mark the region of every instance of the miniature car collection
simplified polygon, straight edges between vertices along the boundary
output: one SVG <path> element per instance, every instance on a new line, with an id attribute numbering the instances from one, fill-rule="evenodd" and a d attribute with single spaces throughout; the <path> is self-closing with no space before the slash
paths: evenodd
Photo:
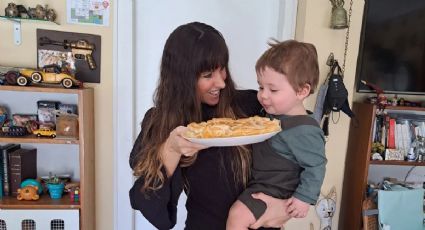
<path id="1" fill-rule="evenodd" d="M 78 131 L 77 111 L 72 109 L 76 105 L 70 104 L 63 104 L 57 101 L 38 101 L 37 103 L 38 109 L 37 114 L 21 114 L 17 113 L 11 115 L 8 111 L 8 107 L 0 105 L 0 136 L 11 137 L 17 137 L 26 136 L 32 134 L 37 137 L 43 137 L 56 138 L 59 132 L 60 138 L 69 138 L 78 139 L 78 135 L 73 134 Z M 71 123 L 67 121 L 61 123 L 56 121 L 56 115 L 59 121 L 63 118 L 72 117 L 76 120 Z M 62 107 L 70 110 L 68 112 L 60 112 Z M 46 108 L 46 105 L 55 106 L 51 108 Z M 59 128 L 57 133 L 57 128 Z"/>
<path id="2" fill-rule="evenodd" d="M 57 84 L 61 84 L 65 88 L 79 87 L 83 84 L 73 76 L 65 72 L 62 72 L 60 67 L 56 65 L 47 65 L 40 69 L 21 69 L 17 71 L 15 70 L 8 71 L 5 75 L 5 79 L 7 83 L 13 85 L 18 84 L 16 85 L 25 86 L 31 83 L 39 84 L 37 83 Z"/>

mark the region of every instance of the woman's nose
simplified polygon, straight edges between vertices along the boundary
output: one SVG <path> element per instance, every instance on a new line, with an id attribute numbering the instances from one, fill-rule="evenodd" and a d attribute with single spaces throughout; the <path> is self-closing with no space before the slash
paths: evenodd
<path id="1" fill-rule="evenodd" d="M 218 70 L 214 71 L 213 75 L 214 75 L 213 77 L 215 86 L 222 89 L 223 88 L 225 87 L 225 80 L 226 76 L 225 75 L 226 73 L 222 71 L 216 71 Z"/>

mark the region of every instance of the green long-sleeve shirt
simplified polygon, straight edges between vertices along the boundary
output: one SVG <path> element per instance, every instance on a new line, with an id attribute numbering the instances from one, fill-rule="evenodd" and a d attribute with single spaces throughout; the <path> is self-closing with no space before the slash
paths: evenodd
<path id="1" fill-rule="evenodd" d="M 280 155 L 300 166 L 303 169 L 300 174 L 300 182 L 293 195 L 295 197 L 303 201 L 311 204 L 315 204 L 319 196 L 325 173 L 325 168 L 327 161 L 325 154 L 325 142 L 323 133 L 319 126 L 307 125 L 299 125 L 289 129 L 281 131 L 270 140 L 273 149 Z M 276 119 L 280 119 L 283 123 L 292 116 L 277 116 Z"/>

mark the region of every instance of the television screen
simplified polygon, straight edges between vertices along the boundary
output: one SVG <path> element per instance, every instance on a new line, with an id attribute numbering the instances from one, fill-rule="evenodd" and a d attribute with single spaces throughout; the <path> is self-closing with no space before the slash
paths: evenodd
<path id="1" fill-rule="evenodd" d="M 373 90 L 361 83 L 361 80 L 377 85 L 387 93 L 408 94 L 425 94 L 425 0 L 366 0 L 362 28 L 362 35 L 360 43 L 356 74 L 357 92 L 372 92 Z"/>

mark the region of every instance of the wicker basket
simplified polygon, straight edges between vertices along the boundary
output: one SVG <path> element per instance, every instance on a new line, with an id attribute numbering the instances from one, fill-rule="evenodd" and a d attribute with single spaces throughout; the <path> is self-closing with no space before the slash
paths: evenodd
<path id="1" fill-rule="evenodd" d="M 364 211 L 377 209 L 377 206 L 372 197 L 369 197 L 364 200 L 362 205 L 363 213 L 363 230 L 377 230 L 379 229 L 378 224 L 378 215 L 366 215 Z"/>

